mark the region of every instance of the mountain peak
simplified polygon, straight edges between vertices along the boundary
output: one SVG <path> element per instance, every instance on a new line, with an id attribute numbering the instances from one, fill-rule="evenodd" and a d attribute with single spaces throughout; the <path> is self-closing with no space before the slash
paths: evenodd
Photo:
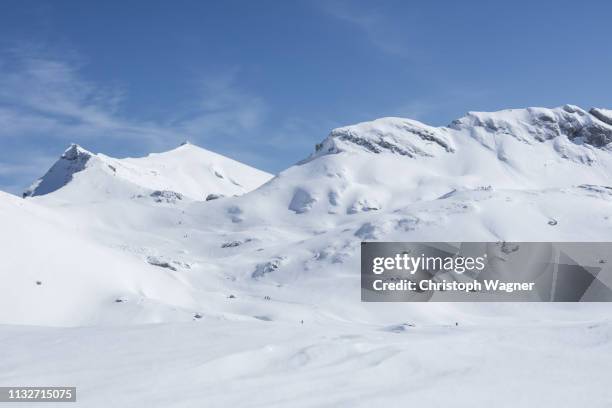
<path id="1" fill-rule="evenodd" d="M 117 159 L 103 154 L 95 154 L 74 143 L 69 146 L 54 165 L 23 194 L 24 198 L 49 194 L 70 185 L 65 191 L 70 200 L 87 199 L 100 195 L 137 195 L 144 191 L 172 191 L 194 200 L 204 200 L 209 194 L 219 194 L 227 196 L 240 195 L 257 187 L 270 179 L 271 175 L 195 145 L 186 141 L 174 149 L 159 153 L 153 153 L 143 157 Z"/>
<path id="2" fill-rule="evenodd" d="M 59 159 L 47 172 L 44 176 L 34 182 L 23 194 L 23 198 L 34 196 L 43 195 L 57 190 L 69 183 L 73 179 L 73 175 L 84 170 L 92 157 L 96 157 L 96 155 L 79 146 L 78 144 L 72 143 L 64 152 Z"/>
<path id="3" fill-rule="evenodd" d="M 308 160 L 324 155 L 345 152 L 391 153 L 412 158 L 419 156 L 432 156 L 439 152 L 454 152 L 454 147 L 445 130 L 427 125 L 415 120 L 391 117 L 387 117 L 368 122 L 364 122 L 354 125 L 333 129 L 325 140 L 316 146 L 316 151 Z"/>
<path id="4" fill-rule="evenodd" d="M 75 160 L 83 156 L 90 157 L 94 154 L 75 143 L 71 143 L 70 145 L 64 152 L 61 156 L 61 159 L 71 160 Z"/>

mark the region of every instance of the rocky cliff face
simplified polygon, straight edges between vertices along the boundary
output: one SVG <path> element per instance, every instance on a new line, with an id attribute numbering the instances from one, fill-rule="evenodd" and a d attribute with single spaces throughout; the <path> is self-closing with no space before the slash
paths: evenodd
<path id="1" fill-rule="evenodd" d="M 81 172 L 87 167 L 88 163 L 95 155 L 76 144 L 71 144 L 65 151 L 60 158 L 48 171 L 45 175 L 36 181 L 23 193 L 23 198 L 27 197 L 48 194 L 61 188 L 71 181 L 75 173 Z"/>

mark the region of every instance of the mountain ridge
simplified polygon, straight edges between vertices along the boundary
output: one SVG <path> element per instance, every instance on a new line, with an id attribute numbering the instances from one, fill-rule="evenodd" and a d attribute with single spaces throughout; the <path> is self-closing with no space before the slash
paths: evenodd
<path id="1" fill-rule="evenodd" d="M 596 147 L 605 147 L 612 142 L 612 111 L 595 107 L 586 111 L 575 105 L 565 105 L 557 108 L 546 108 L 534 107 L 486 112 L 469 111 L 465 116 L 454 120 L 446 126 L 434 127 L 416 120 L 394 117 L 386 117 L 333 129 L 327 138 L 317 145 L 314 152 L 307 160 L 326 154 L 344 151 L 352 151 L 350 143 L 373 153 L 390 152 L 411 157 L 432 155 L 427 149 L 423 149 L 423 145 L 429 143 L 437 144 L 448 153 L 454 153 L 454 141 L 463 131 L 467 135 L 478 140 L 482 137 L 481 132 L 488 136 L 501 135 L 516 136 L 516 133 L 528 133 L 533 140 L 542 142 L 564 136 L 578 144 L 584 143 Z M 529 133 L 529 128 L 541 128 L 540 132 Z M 531 142 L 530 138 L 519 138 L 520 141 Z M 394 132 L 404 137 L 397 137 Z"/>
<path id="2" fill-rule="evenodd" d="M 509 163 L 517 159 L 508 155 L 505 147 L 510 144 L 509 137 L 526 144 L 550 143 L 557 155 L 564 159 L 590 165 L 597 161 L 597 151 L 609 150 L 612 142 L 612 111 L 600 108 L 592 108 L 588 111 L 574 105 L 565 105 L 554 108 L 533 107 L 492 112 L 470 112 L 446 126 L 435 127 L 412 119 L 388 117 L 333 129 L 326 138 L 316 145 L 313 153 L 297 164 L 303 164 L 327 154 L 367 152 L 376 154 L 389 153 L 413 159 L 439 157 L 448 154 L 462 155 L 465 151 L 456 147 L 466 143 L 466 138 L 471 138 L 490 151 L 495 152 L 500 160 Z M 174 149 L 141 157 L 117 159 L 103 154 L 95 154 L 76 144 L 71 144 L 46 174 L 32 184 L 23 194 L 24 198 L 49 194 L 69 184 L 75 176 L 94 162 L 100 163 L 105 172 L 139 186 L 162 191 L 167 190 L 174 191 L 196 200 L 242 194 L 252 190 L 270 180 L 273 176 L 186 142 Z M 165 167 L 164 161 L 170 161 L 175 168 L 186 159 L 200 162 L 216 179 L 208 180 L 206 189 L 196 187 L 197 182 L 191 181 L 189 187 L 177 188 L 169 179 L 162 183 L 156 182 L 154 176 L 147 183 L 140 179 L 135 168 L 142 167 L 156 177 L 161 172 L 159 167 Z M 241 182 L 238 176 L 226 175 L 222 164 L 229 164 L 237 173 L 246 172 L 246 182 Z M 177 180 L 186 174 L 171 174 Z M 161 162 L 150 168 L 149 162 Z M 200 170 L 199 177 L 204 175 Z"/>
<path id="3" fill-rule="evenodd" d="M 91 174 L 90 186 L 80 186 L 86 190 L 91 190 L 94 184 L 102 185 L 109 189 L 118 184 L 124 184 L 122 190 L 138 193 L 142 190 L 161 191 L 171 191 L 184 195 L 193 200 L 203 200 L 211 194 L 222 196 L 243 194 L 271 179 L 272 175 L 186 142 L 171 150 L 159 153 L 151 153 L 143 157 L 117 159 L 100 153 L 95 154 L 74 143 L 69 146 L 47 173 L 33 183 L 23 194 L 24 198 L 46 195 L 66 188 L 76 179 L 82 180 L 86 184 L 84 173 Z"/>

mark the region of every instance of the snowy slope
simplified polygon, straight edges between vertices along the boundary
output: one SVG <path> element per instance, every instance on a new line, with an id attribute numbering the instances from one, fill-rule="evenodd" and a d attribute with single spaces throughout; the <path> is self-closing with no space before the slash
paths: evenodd
<path id="1" fill-rule="evenodd" d="M 10 351 L 55 369 L 37 372 L 13 357 L 0 360 L 0 382 L 18 384 L 31 377 L 39 383 L 77 384 L 83 391 L 83 406 L 104 406 L 110 396 L 97 385 L 104 383 L 119 393 L 114 405 L 132 406 L 145 400 L 147 406 L 371 406 L 375 404 L 445 406 L 460 398 L 464 406 L 579 406 L 587 401 L 594 406 L 608 406 L 612 397 L 601 382 L 611 365 L 603 357 L 610 352 L 610 304 L 408 304 L 368 304 L 360 302 L 359 247 L 362 240 L 409 241 L 609 241 L 612 234 L 612 116 L 606 109 L 585 110 L 569 105 L 553 109 L 533 108 L 471 113 L 445 127 L 433 127 L 410 119 L 386 118 L 333 130 L 306 159 L 269 180 L 267 175 L 249 185 L 223 161 L 215 162 L 193 145 L 139 159 L 113 159 L 72 147 L 56 165 L 61 178 L 47 174 L 26 201 L 0 194 L 0 244 L 7 249 L 1 264 L 0 323 L 54 326 L 115 326 L 59 328 L 0 327 Z M 79 357 L 73 362 L 55 345 L 49 355 L 36 349 L 50 339 L 68 345 Z M 227 198 L 203 202 L 203 195 L 220 192 Z M 230 179 L 250 188 L 235 192 L 221 189 L 237 187 Z M 313 388 L 324 390 L 325 398 L 311 392 Z M 134 326 L 152 322 L 165 322 L 155 326 Z"/>
<path id="2" fill-rule="evenodd" d="M 263 408 L 308 407 L 459 407 L 463 408 L 486 407 L 609 407 L 612 396 L 609 381 L 612 323 L 588 321 L 577 322 L 549 322 L 467 326 L 442 323 L 437 325 L 419 325 L 397 332 L 360 324 L 313 325 L 264 322 L 210 322 L 122 327 L 62 329 L 0 326 L 0 341 L 6 354 L 0 361 L 0 381 L 4 384 L 45 384 L 72 385 L 77 387 L 77 403 L 30 405 L 87 407 L 214 408 L 237 407 Z"/>
<path id="3" fill-rule="evenodd" d="M 115 324 L 119 320 L 123 322 L 159 322 L 159 315 L 167 315 L 171 320 L 177 308 L 189 308 L 191 295 L 167 269 L 153 267 L 137 258 L 98 244 L 79 230 L 79 224 L 84 221 L 71 217 L 63 218 L 54 212 L 29 201 L 0 192 L 0 245 L 2 252 L 0 279 L 3 283 L 0 299 L 0 319 L 3 323 L 43 325 L 64 325 Z M 128 305 L 119 302 L 128 298 L 133 301 Z M 188 312 L 184 312 L 184 320 L 188 320 Z M 175 309 L 168 308 L 170 303 Z"/>
<path id="4" fill-rule="evenodd" d="M 60 189 L 70 190 L 61 192 L 71 201 L 83 198 L 103 197 L 148 191 L 168 191 L 178 193 L 193 200 L 205 200 L 209 195 L 228 196 L 244 194 L 269 180 L 271 175 L 225 157 L 198 147 L 189 143 L 184 143 L 176 149 L 162 153 L 151 154 L 146 157 L 117 159 L 100 154 L 94 154 L 75 144 L 71 145 L 45 175 L 37 181 L 24 193 L 24 197 L 45 195 Z"/>

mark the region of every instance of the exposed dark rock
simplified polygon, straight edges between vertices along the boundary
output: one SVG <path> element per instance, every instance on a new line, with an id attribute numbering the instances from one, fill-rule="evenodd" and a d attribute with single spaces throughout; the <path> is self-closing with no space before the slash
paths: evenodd
<path id="1" fill-rule="evenodd" d="M 612 116 L 605 114 L 601 109 L 595 108 L 589 109 L 589 113 L 594 116 L 601 121 L 609 125 L 612 125 Z"/>
<path id="2" fill-rule="evenodd" d="M 284 258 L 281 257 L 277 257 L 270 261 L 257 265 L 254 271 L 251 276 L 255 279 L 260 278 L 268 274 L 273 272 L 279 268 Z"/>
<path id="3" fill-rule="evenodd" d="M 173 271 L 177 271 L 177 269 L 169 263 L 165 261 L 159 259 L 156 257 L 151 256 L 147 257 L 147 262 L 152 265 L 172 270 Z"/>
<path id="4" fill-rule="evenodd" d="M 154 199 L 154 201 L 158 203 L 165 202 L 170 203 L 174 203 L 178 200 L 183 200 L 184 196 L 180 193 L 168 190 L 156 190 L 149 195 Z"/>
<path id="5" fill-rule="evenodd" d="M 205 201 L 209 201 L 219 199 L 225 197 L 223 194 L 208 194 L 205 199 Z"/>
<path id="6" fill-rule="evenodd" d="M 237 240 L 226 242 L 221 245 L 221 248 L 230 248 L 239 246 L 245 243 L 251 242 L 253 240 L 250 238 L 248 238 L 242 241 Z"/>

